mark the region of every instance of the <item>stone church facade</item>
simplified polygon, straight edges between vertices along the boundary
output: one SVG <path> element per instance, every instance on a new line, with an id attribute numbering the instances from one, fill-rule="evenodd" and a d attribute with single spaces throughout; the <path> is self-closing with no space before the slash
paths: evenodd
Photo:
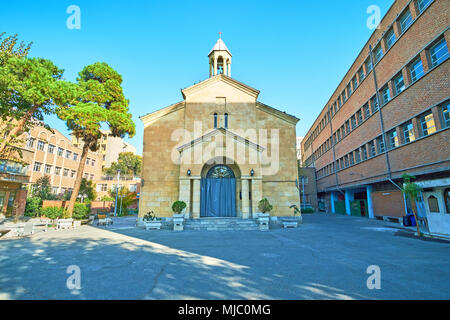
<path id="1" fill-rule="evenodd" d="M 210 75 L 208 79 L 182 90 L 182 101 L 141 117 L 144 127 L 143 164 L 139 214 L 141 218 L 150 211 L 163 218 L 172 216 L 172 203 L 178 200 L 186 202 L 185 216 L 195 220 L 204 217 L 240 217 L 244 219 L 252 218 L 258 211 L 258 202 L 263 198 L 267 198 L 273 206 L 272 216 L 292 216 L 294 211 L 288 207 L 294 204 L 299 205 L 299 193 L 295 183 L 298 173 L 296 153 L 296 125 L 299 119 L 264 104 L 258 101 L 259 91 L 231 78 L 232 55 L 220 38 L 209 54 L 209 71 Z"/>

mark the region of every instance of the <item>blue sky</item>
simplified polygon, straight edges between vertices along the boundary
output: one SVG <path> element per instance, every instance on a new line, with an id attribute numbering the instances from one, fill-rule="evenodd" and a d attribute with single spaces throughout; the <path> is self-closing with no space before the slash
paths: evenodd
<path id="1" fill-rule="evenodd" d="M 143 129 L 139 116 L 146 114 L 182 100 L 180 89 L 205 79 L 209 76 L 207 55 L 218 38 L 219 30 L 223 33 L 223 39 L 233 55 L 232 77 L 261 91 L 259 101 L 301 118 L 297 128 L 297 136 L 304 136 L 372 33 L 365 24 L 369 16 L 366 11 L 370 5 L 379 5 L 382 17 L 394 1 L 390 0 L 306 1 L 245 1 L 204 1 L 70 0 L 49 0 L 45 1 L 27 0 L 22 1 L 5 1 L 0 12 L 0 31 L 9 34 L 18 33 L 21 40 L 34 42 L 30 55 L 48 58 L 65 71 L 65 78 L 74 82 L 78 72 L 85 66 L 98 61 L 107 62 L 123 76 L 125 96 L 130 100 L 130 109 L 137 128 L 135 137 L 127 140 L 137 147 L 138 153 L 142 153 Z M 81 10 L 81 30 L 69 30 L 66 26 L 67 15 L 66 10 L 69 5 L 78 5 Z M 48 116 L 45 122 L 68 135 L 65 123 L 53 116 Z"/>

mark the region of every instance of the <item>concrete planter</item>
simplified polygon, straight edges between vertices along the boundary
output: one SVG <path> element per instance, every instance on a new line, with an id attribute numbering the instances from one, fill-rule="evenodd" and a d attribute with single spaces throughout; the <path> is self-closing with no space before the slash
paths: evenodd
<path id="1" fill-rule="evenodd" d="M 185 215 L 183 214 L 173 214 L 173 219 L 174 231 L 183 231 L 184 229 L 184 225 Z"/>
<path id="2" fill-rule="evenodd" d="M 81 226 L 81 220 L 74 220 L 73 223 L 73 227 L 76 228 Z"/>
<path id="3" fill-rule="evenodd" d="M 259 227 L 260 231 L 265 231 L 269 230 L 270 222 L 270 214 L 268 213 L 256 213 L 256 217 Z"/>
<path id="4" fill-rule="evenodd" d="M 150 230 L 152 229 L 159 230 L 161 229 L 162 223 L 161 221 L 156 221 L 156 220 L 154 221 L 143 221 L 144 226 L 146 230 Z"/>

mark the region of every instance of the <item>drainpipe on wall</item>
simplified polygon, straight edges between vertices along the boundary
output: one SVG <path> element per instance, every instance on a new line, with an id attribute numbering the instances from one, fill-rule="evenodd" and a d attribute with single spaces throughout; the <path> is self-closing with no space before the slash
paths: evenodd
<path id="1" fill-rule="evenodd" d="M 392 182 L 393 182 L 391 178 L 391 170 L 387 144 L 386 145 L 385 131 L 382 113 L 382 109 L 380 95 L 378 87 L 374 61 L 373 56 L 373 50 L 371 45 L 369 45 L 370 57 L 371 62 L 372 66 L 372 70 L 374 79 L 374 83 L 376 92 L 376 97 L 378 105 L 378 109 L 380 122 L 382 135 L 382 138 L 385 149 L 385 153 L 387 172 L 387 179 Z"/>

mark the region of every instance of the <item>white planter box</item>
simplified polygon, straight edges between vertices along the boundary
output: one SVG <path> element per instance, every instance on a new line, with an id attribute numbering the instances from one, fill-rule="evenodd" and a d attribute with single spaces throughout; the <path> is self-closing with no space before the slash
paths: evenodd
<path id="1" fill-rule="evenodd" d="M 79 220 L 74 220 L 73 223 L 73 227 L 76 228 L 81 226 L 81 221 Z"/>
<path id="2" fill-rule="evenodd" d="M 428 213 L 427 218 L 428 222 L 429 230 L 431 234 L 439 235 L 443 235 L 449 237 L 450 235 L 450 215 L 446 214 Z"/>
<path id="3" fill-rule="evenodd" d="M 270 214 L 266 213 L 256 213 L 257 220 L 259 227 L 260 231 L 265 231 L 269 230 L 270 222 Z"/>
<path id="4" fill-rule="evenodd" d="M 173 214 L 173 217 L 174 231 L 183 231 L 184 229 L 184 223 L 185 217 L 184 219 L 184 214 Z"/>
<path id="5" fill-rule="evenodd" d="M 57 222 L 57 229 L 69 229 L 73 227 L 73 219 L 59 219 Z"/>
<path id="6" fill-rule="evenodd" d="M 160 221 L 144 221 L 144 225 L 146 230 L 155 229 L 159 230 L 160 228 L 161 230 L 162 222 Z"/>

